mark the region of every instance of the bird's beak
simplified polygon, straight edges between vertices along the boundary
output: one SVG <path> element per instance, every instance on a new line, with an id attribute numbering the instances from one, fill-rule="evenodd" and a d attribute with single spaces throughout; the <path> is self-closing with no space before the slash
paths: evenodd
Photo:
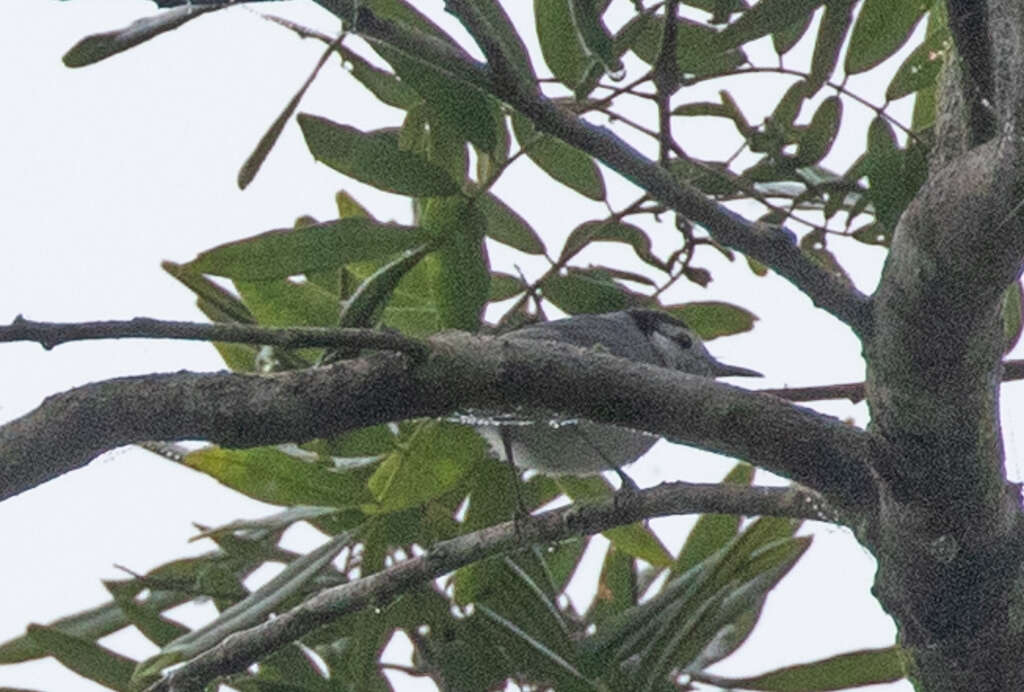
<path id="1" fill-rule="evenodd" d="M 713 362 L 713 374 L 715 377 L 736 376 L 763 377 L 762 373 L 749 369 L 741 367 L 729 365 L 716 361 Z"/>

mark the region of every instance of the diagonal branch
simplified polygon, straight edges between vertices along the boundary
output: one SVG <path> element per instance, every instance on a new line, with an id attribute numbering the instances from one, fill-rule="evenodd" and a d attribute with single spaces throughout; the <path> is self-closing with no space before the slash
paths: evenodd
<path id="1" fill-rule="evenodd" d="M 529 544 L 558 542 L 575 536 L 589 535 L 651 517 L 695 513 L 722 513 L 744 515 L 766 515 L 818 520 L 826 519 L 819 508 L 820 498 L 802 487 L 775 488 L 706 484 L 671 483 L 635 493 L 627 502 L 616 502 L 614 498 L 598 503 L 563 508 L 527 518 L 490 527 L 436 544 L 425 553 L 358 580 L 321 591 L 290 610 L 257 626 L 233 634 L 211 649 L 174 670 L 149 688 L 149 692 L 184 692 L 201 689 L 214 678 L 242 671 L 263 656 L 333 620 L 371 605 L 382 607 L 398 596 L 467 564 Z"/>
<path id="2" fill-rule="evenodd" d="M 0 428 L 0 498 L 12 496 L 82 465 L 104 451 L 126 444 L 147 440 L 205 439 L 231 448 L 304 441 L 382 422 L 445 415 L 468 408 L 502 410 L 519 406 L 539 408 L 644 430 L 702 449 L 743 459 L 817 490 L 838 506 L 872 504 L 874 482 L 866 464 L 876 454 L 884 458 L 887 447 L 880 438 L 837 420 L 768 395 L 750 392 L 710 380 L 563 344 L 501 340 L 451 331 L 429 339 L 430 355 L 422 362 L 397 353 L 382 353 L 325 367 L 263 375 L 183 372 L 120 378 L 93 383 L 49 397 L 40 407 Z M 54 430 L 62 431 L 61 444 L 54 444 Z"/>

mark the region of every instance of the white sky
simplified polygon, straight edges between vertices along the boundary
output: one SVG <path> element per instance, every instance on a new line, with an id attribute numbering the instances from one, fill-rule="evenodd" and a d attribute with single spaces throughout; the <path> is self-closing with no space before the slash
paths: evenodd
<path id="1" fill-rule="evenodd" d="M 317 60 L 322 49 L 240 8 L 215 13 L 120 56 L 83 69 L 68 70 L 59 56 L 85 34 L 113 29 L 156 10 L 140 0 L 57 2 L 8 0 L 0 34 L 0 87 L 6 98 L 0 113 L 0 210 L 5 251 L 0 256 L 0 323 L 20 313 L 35 320 L 72 321 L 150 316 L 168 319 L 201 319 L 189 292 L 159 269 L 160 260 L 187 261 L 203 248 L 290 223 L 301 213 L 333 218 L 333 193 L 344 186 L 380 217 L 408 220 L 407 203 L 347 180 L 312 161 L 293 122 L 251 186 L 241 193 L 234 184 L 239 165 Z M 271 511 L 193 472 L 133 448 L 106 454 L 87 467 L 0 504 L 0 550 L 6 569 L 0 596 L 0 641 L 18 635 L 28 622 L 45 622 L 108 599 L 100 579 L 124 577 L 114 563 L 141 572 L 177 556 L 209 549 L 204 544 L 186 544 L 193 520 L 210 526 Z M 875 563 L 845 530 L 814 526 L 815 544 L 768 602 L 761 624 L 740 655 L 716 669 L 723 674 L 744 674 L 894 640 L 894 627 L 868 592 Z M 742 304 L 762 318 L 752 333 L 712 343 L 716 357 L 766 372 L 765 386 L 824 384 L 863 379 L 858 344 L 847 330 L 776 276 L 753 279 L 743 263 L 708 262 L 717 279 L 706 290 L 690 284 L 675 289 L 672 301 L 719 299 Z M 89 381 L 154 371 L 222 369 L 212 346 L 181 342 L 127 341 L 64 345 L 48 353 L 32 344 L 0 344 L 0 422 L 35 408 L 46 395 Z M 543 234 L 561 235 L 600 209 L 524 166 L 497 189 Z M 396 121 L 396 112 L 378 106 L 331 62 L 304 101 L 301 109 L 368 128 Z M 666 479 L 717 480 L 731 463 L 663 443 L 632 474 L 644 485 Z M 0 669 L 0 685 L 81 691 L 101 688 L 48 661 Z M 872 289 L 881 254 L 869 248 L 838 247 L 862 290 Z M 331 31 L 335 22 L 310 2 L 257 6 Z M 104 642 L 138 658 L 153 653 L 136 638 L 116 636 Z M 864 423 L 865 409 L 834 402 L 817 408 Z M 1007 425 L 1011 474 L 1016 474 L 1017 445 Z M 835 161 L 843 169 L 862 140 L 857 138 Z M 676 523 L 666 541 L 675 549 L 684 537 Z M 491 256 L 507 269 L 525 257 Z M 620 204 L 633 193 L 619 185 L 611 199 Z M 867 121 L 869 114 L 848 108 L 846 116 Z M 181 613 L 193 625 L 201 611 Z M 906 684 L 866 689 L 910 690 Z M 417 4 L 425 9 L 440 8 L 440 1 Z M 1010 400 L 1003 414 L 1016 421 Z M 774 90 L 764 100 L 766 110 L 773 106 Z M 715 142 L 701 131 L 695 139 Z"/>

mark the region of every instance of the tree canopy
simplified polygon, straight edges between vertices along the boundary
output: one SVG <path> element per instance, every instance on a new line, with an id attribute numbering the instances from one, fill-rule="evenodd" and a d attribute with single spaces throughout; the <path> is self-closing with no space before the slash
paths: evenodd
<path id="1" fill-rule="evenodd" d="M 1021 334 L 1022 186 L 1020 117 L 1024 74 L 1024 10 L 1008 0 L 893 3 L 882 0 L 615 0 L 535 0 L 527 26 L 496 0 L 447 0 L 445 21 L 404 0 L 318 0 L 342 25 L 329 34 L 265 13 L 285 31 L 323 45 L 322 59 L 238 169 L 240 189 L 253 182 L 285 127 L 297 127 L 315 161 L 340 173 L 335 219 L 300 216 L 294 224 L 197 251 L 194 260 L 163 263 L 164 272 L 190 290 L 209 324 L 135 320 L 66 324 L 19 319 L 0 329 L 0 340 L 29 340 L 50 348 L 69 341 L 134 337 L 211 341 L 232 372 L 143 374 L 87 384 L 52 396 L 33 411 L 0 427 L 0 498 L 26 491 L 121 445 L 136 443 L 281 510 L 274 515 L 202 530 L 217 549 L 106 585 L 112 600 L 0 644 L 0 664 L 48 656 L 114 690 L 198 690 L 221 681 L 238 690 L 390 689 L 379 654 L 396 631 L 409 637 L 415 654 L 408 671 L 452 690 L 502 689 L 509 679 L 526 688 L 831 690 L 907 678 L 922 691 L 1021 689 L 1021 515 L 1019 487 L 1007 480 L 999 414 L 1000 384 L 1024 369 L 1002 359 Z M 726 261 L 787 281 L 857 336 L 867 365 L 866 383 L 754 392 L 565 345 L 498 342 L 491 334 L 548 316 L 655 307 L 683 319 L 707 340 L 752 330 L 757 316 L 736 301 L 683 300 L 682 285 L 708 286 Z M 880 564 L 873 593 L 900 629 L 896 643 L 735 680 L 707 670 L 740 648 L 758 622 L 766 598 L 808 548 L 804 519 L 847 526 Z M 473 407 L 533 407 L 623 425 L 738 460 L 721 484 L 667 483 L 621 498 L 606 479 L 528 475 L 517 492 L 512 472 L 490 459 L 484 440 L 453 416 Z M 87 67 L 153 39 L 179 42 L 193 24 L 234 4 L 158 0 L 159 12 L 123 28 L 84 37 L 62 56 L 67 67 Z M 602 203 L 592 217 L 557 239 L 517 213 L 517 189 L 500 181 L 527 160 L 545 174 L 552 212 L 571 196 Z M 578 612 L 563 596 L 594 534 L 609 539 L 594 601 Z M 302 96 L 321 70 L 338 68 L 352 79 L 335 112 L 303 111 Z M 408 222 L 385 220 L 347 188 L 348 179 L 391 193 L 413 207 Z M 671 551 L 643 519 L 689 513 L 702 515 L 679 552 Z M 156 656 L 137 662 L 96 642 L 130 625 L 161 648 Z M 867 401 L 871 424 L 861 428 L 797 403 L 832 398 Z M 398 114 L 392 124 L 366 131 L 345 122 L 355 99 L 377 100 Z M 877 286 L 862 290 L 850 276 L 851 257 L 867 245 L 885 258 Z M 213 600 L 220 616 L 191 630 L 163 613 L 197 598 Z M 300 555 L 278 545 L 284 531 L 301 521 L 327 536 L 321 547 Z M 861 154 L 842 171 L 828 165 L 836 141 L 863 135 Z M 510 521 L 518 494 L 535 511 L 564 496 L 573 504 Z M 242 582 L 271 561 L 287 567 L 251 593 Z M 856 81 L 887 78 L 881 104 L 865 99 Z M 755 467 L 794 481 L 786 488 L 754 485 Z M 609 242 L 622 251 L 595 263 L 593 249 Z M 768 97 L 748 85 L 767 78 L 781 86 Z M 505 256 L 530 258 L 530 271 L 514 271 Z M 909 121 L 893 114 L 907 97 L 914 101 Z M 871 118 L 858 133 L 853 109 Z M 209 443 L 195 450 L 174 443 L 198 439 Z"/>

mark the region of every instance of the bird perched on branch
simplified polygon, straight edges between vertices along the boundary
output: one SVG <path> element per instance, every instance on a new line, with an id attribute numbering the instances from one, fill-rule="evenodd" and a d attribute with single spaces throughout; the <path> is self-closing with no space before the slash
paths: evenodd
<path id="1" fill-rule="evenodd" d="M 498 456 L 522 468 L 533 469 L 549 474 L 584 475 L 618 469 L 635 461 L 652 447 L 658 438 L 649 434 L 623 427 L 580 419 L 553 418 L 541 419 L 520 413 L 488 417 L 485 423 L 475 426 Z M 665 313 L 648 309 L 629 309 L 605 314 L 583 314 L 563 319 L 526 326 L 502 335 L 503 340 L 534 339 L 557 341 L 584 347 L 600 348 L 613 355 L 705 377 L 742 376 L 761 377 L 759 372 L 722 363 L 710 355 L 699 336 L 682 321 Z"/>

